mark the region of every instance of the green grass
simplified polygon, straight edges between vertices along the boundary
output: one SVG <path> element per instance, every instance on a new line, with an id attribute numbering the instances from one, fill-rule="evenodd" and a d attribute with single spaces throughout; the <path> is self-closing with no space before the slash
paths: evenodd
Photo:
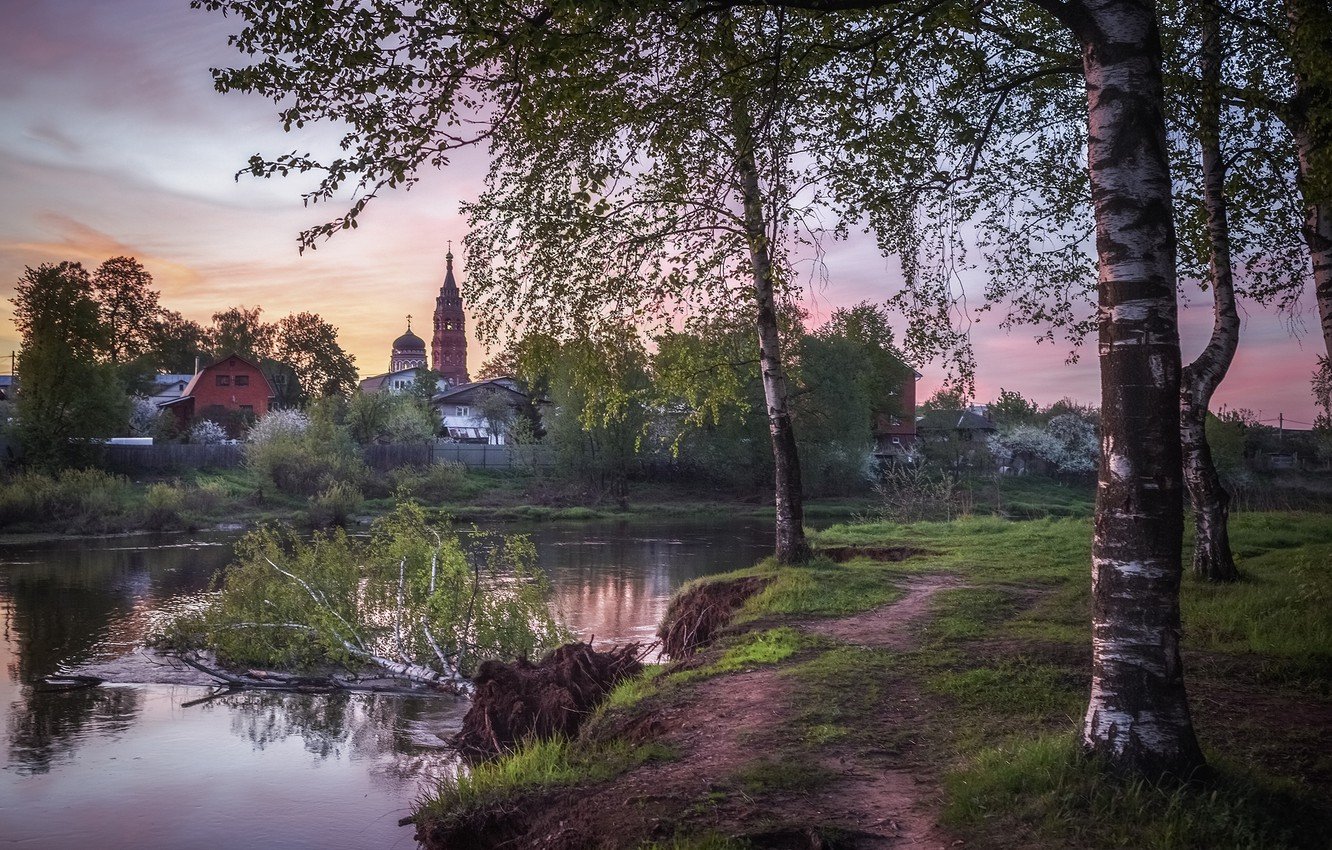
<path id="1" fill-rule="evenodd" d="M 667 760 L 675 756 L 670 749 L 660 744 L 631 745 L 622 741 L 578 745 L 558 738 L 527 743 L 495 761 L 484 763 L 440 782 L 434 793 L 418 800 L 415 809 L 415 817 L 445 818 L 523 793 L 551 787 L 575 785 L 603 781 L 645 762 Z"/>
<path id="2" fill-rule="evenodd" d="M 628 710 L 658 692 L 660 684 L 657 680 L 665 670 L 664 665 L 648 665 L 638 675 L 620 682 L 607 696 L 601 706 L 601 710 Z"/>
<path id="3" fill-rule="evenodd" d="M 902 570 L 964 573 L 970 582 L 1059 581 L 1075 576 L 1085 580 L 1090 560 L 1091 522 L 1085 519 L 1045 519 L 1017 522 L 995 517 L 968 517 L 950 522 L 840 524 L 815 534 L 816 543 L 826 546 L 909 546 L 932 552 L 928 558 L 917 558 L 898 565 Z"/>
<path id="4" fill-rule="evenodd" d="M 1185 786 L 1121 780 L 1076 751 L 1071 734 L 1049 736 L 984 750 L 948 778 L 944 824 L 990 846 L 1025 847 L 1050 844 L 1084 848 L 1142 848 L 1146 850 L 1173 850 L 1180 848 L 1252 848 L 1256 850 L 1326 847 L 1329 826 L 1326 810 L 1319 812 L 1316 801 L 1292 785 L 1263 779 L 1214 760 L 1213 774 L 1203 781 Z"/>
<path id="5" fill-rule="evenodd" d="M 836 646 L 790 668 L 787 674 L 792 680 L 795 711 L 792 735 L 813 746 L 842 741 L 861 746 L 884 746 L 873 730 L 873 717 L 880 709 L 880 705 L 893 691 L 895 678 L 901 675 L 902 668 L 897 656 L 889 651 L 842 646 Z"/>
<path id="6" fill-rule="evenodd" d="M 1085 671 L 1075 673 L 1061 667 L 1019 658 L 1004 661 L 996 665 L 940 673 L 927 680 L 927 688 L 933 692 L 948 697 L 958 708 L 984 716 L 999 714 L 1038 719 L 1054 716 L 1073 717 L 1080 712 L 1086 701 L 1087 677 Z"/>
<path id="7" fill-rule="evenodd" d="M 748 600 L 737 617 L 737 622 L 744 622 L 764 616 L 804 614 L 825 615 L 843 615 L 869 609 L 892 601 L 901 595 L 897 585 L 903 573 L 897 564 L 889 565 L 862 560 L 839 565 L 825 558 L 817 558 L 806 565 L 777 568 L 770 565 L 765 572 L 774 576 L 770 584 Z"/>

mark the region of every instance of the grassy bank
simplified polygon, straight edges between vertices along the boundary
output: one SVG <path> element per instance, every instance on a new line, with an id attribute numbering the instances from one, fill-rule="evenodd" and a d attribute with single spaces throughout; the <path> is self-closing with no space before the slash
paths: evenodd
<path id="1" fill-rule="evenodd" d="M 772 506 L 755 495 L 729 493 L 670 484 L 635 483 L 625 503 L 609 500 L 597 489 L 525 474 L 464 469 L 454 464 L 438 464 L 426 470 L 406 467 L 383 473 L 361 470 L 354 480 L 338 481 L 311 494 L 289 493 L 250 469 L 190 470 L 175 474 L 134 479 L 97 470 L 69 470 L 56 473 L 19 472 L 0 478 L 0 534 L 101 534 L 137 531 L 190 530 L 228 523 L 251 525 L 274 520 L 309 526 L 352 523 L 389 512 L 403 493 L 460 522 L 526 522 L 677 518 L 698 519 L 721 516 L 766 519 L 775 515 Z M 866 498 L 811 499 L 806 509 L 809 522 L 824 525 L 864 514 L 871 506 Z"/>
<path id="2" fill-rule="evenodd" d="M 492 769 L 509 776 L 507 790 L 490 791 L 516 811 L 539 794 L 544 802 L 614 847 L 768 847 L 774 836 L 812 829 L 831 841 L 855 821 L 854 800 L 870 798 L 865 777 L 907 774 L 940 825 L 935 839 L 983 847 L 1325 848 L 1332 819 L 1332 522 L 1325 513 L 1238 514 L 1231 530 L 1243 579 L 1233 586 L 1210 585 L 1187 578 L 1182 591 L 1186 674 L 1196 726 L 1213 768 L 1190 785 L 1118 781 L 1078 755 L 1075 742 L 1089 679 L 1089 519 L 1072 517 L 1015 522 L 983 516 L 945 523 L 835 525 L 815 537 L 829 555 L 798 569 L 762 563 L 733 575 L 763 575 L 770 582 L 739 611 L 730 635 L 694 660 L 656 669 L 620 687 L 563 756 L 574 767 L 549 780 L 523 770 L 524 751 Z M 937 586 L 922 617 L 905 628 L 906 640 L 877 642 L 874 630 L 894 627 L 847 615 L 905 598 L 931 581 Z M 665 744 L 652 764 L 595 758 L 611 741 L 620 749 Z M 459 816 L 470 804 L 446 793 L 421 805 L 424 819 Z M 729 695 L 758 688 L 768 712 L 716 710 Z M 610 808 L 615 800 L 639 813 L 600 817 L 585 811 L 589 799 Z M 831 623 L 861 624 L 858 634 Z"/>

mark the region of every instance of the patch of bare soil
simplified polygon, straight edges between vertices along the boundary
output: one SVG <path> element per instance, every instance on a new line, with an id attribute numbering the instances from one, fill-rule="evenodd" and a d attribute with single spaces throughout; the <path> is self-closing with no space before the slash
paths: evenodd
<path id="1" fill-rule="evenodd" d="M 931 600 L 938 592 L 964 586 L 958 578 L 946 575 L 931 575 L 912 578 L 906 582 L 904 596 L 895 602 L 866 612 L 841 618 L 800 621 L 797 626 L 808 633 L 822 635 L 854 646 L 899 650 L 911 649 L 916 643 L 916 628 L 928 616 Z"/>
<path id="2" fill-rule="evenodd" d="M 870 751 L 846 747 L 818 755 L 825 776 L 809 790 L 782 790 L 783 776 L 774 777 L 775 790 L 750 789 L 739 777 L 746 768 L 781 751 L 797 711 L 792 682 L 778 667 L 762 667 L 699 681 L 682 698 L 664 701 L 615 727 L 590 733 L 666 744 L 677 756 L 671 761 L 647 763 L 598 786 L 544 792 L 474 817 L 475 829 L 446 835 L 426 824 L 417 833 L 428 847 L 585 848 L 623 848 L 709 830 L 750 840 L 752 846 L 767 848 L 944 848 L 952 843 L 936 826 L 938 788 L 927 766 L 911 763 L 910 745 L 902 746 L 903 731 L 918 727 L 925 708 L 917 695 L 901 687 L 889 693 L 874 716 L 875 735 L 894 742 Z M 959 586 L 954 578 L 935 576 L 912 580 L 903 598 L 880 609 L 843 619 L 799 623 L 802 628 L 865 646 L 911 648 L 915 626 L 927 615 L 929 599 L 942 589 Z"/>

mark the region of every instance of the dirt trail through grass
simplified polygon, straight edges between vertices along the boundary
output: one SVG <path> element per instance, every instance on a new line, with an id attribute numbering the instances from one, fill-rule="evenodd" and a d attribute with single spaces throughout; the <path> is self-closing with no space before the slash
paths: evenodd
<path id="1" fill-rule="evenodd" d="M 825 779 L 801 790 L 799 777 L 785 773 L 779 758 L 768 781 L 777 788 L 717 807 L 718 829 L 735 835 L 737 824 L 765 824 L 780 834 L 784 824 L 811 825 L 845 831 L 859 848 L 938 848 L 952 843 L 936 828 L 938 788 L 933 778 L 918 776 L 918 767 L 892 743 L 875 750 L 836 744 L 818 749 L 814 769 Z M 779 667 L 764 667 L 700 682 L 687 704 L 658 718 L 669 731 L 663 740 L 680 748 L 679 760 L 642 769 L 624 779 L 642 790 L 671 791 L 694 798 L 753 770 L 753 765 L 781 749 L 799 708 L 790 677 Z M 931 599 L 940 591 L 961 586 L 961 581 L 949 576 L 927 576 L 909 580 L 899 601 L 845 618 L 805 620 L 790 624 L 808 634 L 826 637 L 851 646 L 899 650 L 914 649 L 917 629 L 929 615 Z M 884 694 L 872 722 L 891 741 L 901 741 L 903 731 L 914 728 L 920 698 L 902 690 Z M 800 846 L 802 842 L 790 834 L 777 839 L 770 830 L 768 838 L 783 846 Z M 749 833 L 761 840 L 762 831 Z"/>

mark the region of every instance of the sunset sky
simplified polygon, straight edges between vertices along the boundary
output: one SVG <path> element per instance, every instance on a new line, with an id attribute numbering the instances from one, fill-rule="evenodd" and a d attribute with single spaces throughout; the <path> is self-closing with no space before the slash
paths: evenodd
<path id="1" fill-rule="evenodd" d="M 282 134 L 273 104 L 258 97 L 217 94 L 207 69 L 239 60 L 225 40 L 235 21 L 189 9 L 187 0 L 0 0 L 0 250 L 0 353 L 19 347 L 8 300 L 25 266 L 76 259 L 91 268 L 113 255 L 135 256 L 152 272 L 165 305 L 205 324 L 213 312 L 236 304 L 261 305 L 270 321 L 297 310 L 315 311 L 333 323 L 364 376 L 387 370 L 390 343 L 412 313 L 417 331 L 427 338 L 434 297 L 443 278 L 446 240 L 458 246 L 466 232 L 458 204 L 476 195 L 484 173 L 484 152 L 467 152 L 444 171 L 429 173 L 413 191 L 382 196 L 362 218 L 360 227 L 300 256 L 296 233 L 343 211 L 343 205 L 303 208 L 300 180 L 232 179 L 251 154 L 326 148 L 332 136 L 327 128 L 299 137 Z M 1240 353 L 1214 404 L 1251 408 L 1265 420 L 1313 421 L 1308 379 L 1321 348 L 1315 314 L 1296 317 L 1294 337 L 1290 320 L 1247 303 Z M 985 402 L 1006 386 L 1046 404 L 1065 396 L 1096 404 L 1099 394 L 1093 348 L 1078 365 L 1065 365 L 1066 346 L 1037 345 L 1024 330 L 1005 335 L 988 315 L 972 330 L 979 361 L 977 398 Z M 886 298 L 894 275 L 866 238 L 830 246 L 827 285 L 808 292 L 807 303 L 816 324 L 838 306 Z M 1196 354 L 1211 327 L 1207 296 L 1195 294 L 1182 315 L 1186 359 Z M 933 391 L 944 375 L 940 366 L 920 363 L 922 395 Z M 473 372 L 485 356 L 474 340 L 468 354 Z"/>

